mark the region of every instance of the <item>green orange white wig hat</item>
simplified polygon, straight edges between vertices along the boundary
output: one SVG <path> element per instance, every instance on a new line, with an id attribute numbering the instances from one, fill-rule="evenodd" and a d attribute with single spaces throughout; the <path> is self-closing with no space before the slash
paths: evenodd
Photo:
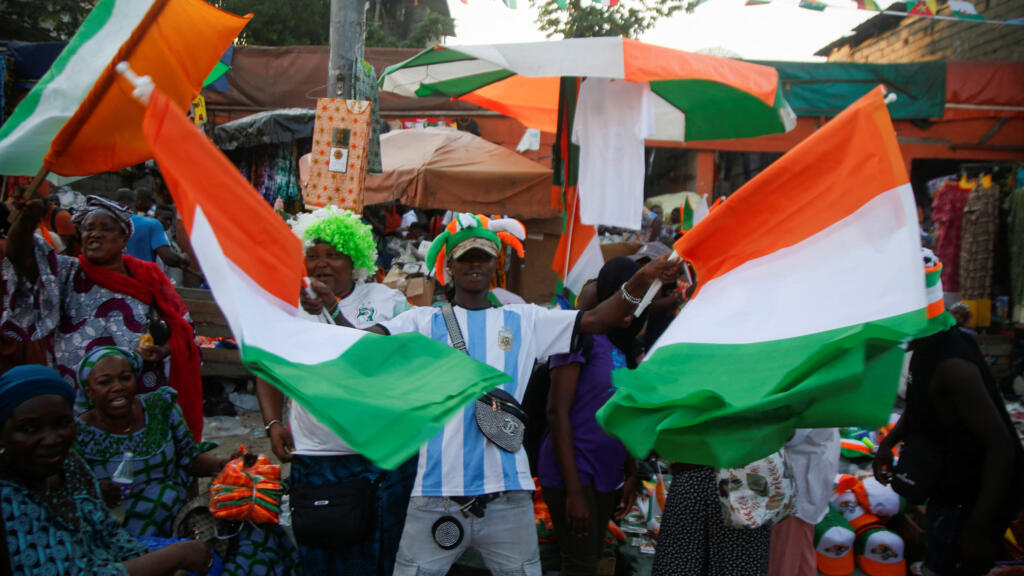
<path id="1" fill-rule="evenodd" d="M 524 254 L 522 243 L 526 237 L 525 227 L 517 220 L 511 218 L 491 219 L 483 215 L 466 213 L 458 213 L 446 227 L 444 231 L 435 238 L 427 252 L 426 261 L 428 268 L 436 271 L 436 276 L 440 284 L 445 285 L 445 263 L 448 255 L 452 255 L 459 244 L 472 239 L 479 239 L 493 243 L 494 250 L 491 255 L 496 255 L 503 242 L 514 249 L 521 258 Z M 478 240 L 474 240 L 475 247 L 482 247 Z"/>
<path id="2" fill-rule="evenodd" d="M 351 258 L 354 278 L 358 281 L 364 281 L 368 275 L 376 272 L 377 253 L 371 227 L 361 221 L 360 217 L 352 212 L 329 205 L 309 213 L 298 213 L 289 223 L 293 232 L 301 239 L 305 248 L 310 248 L 320 241 L 329 244 L 337 250 Z"/>

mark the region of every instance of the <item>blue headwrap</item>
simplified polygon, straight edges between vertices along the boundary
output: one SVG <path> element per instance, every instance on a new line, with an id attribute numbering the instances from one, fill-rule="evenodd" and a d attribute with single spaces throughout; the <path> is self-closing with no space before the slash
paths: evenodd
<path id="1" fill-rule="evenodd" d="M 13 410 L 23 403 L 37 396 L 52 394 L 60 395 L 66 399 L 70 405 L 75 401 L 75 393 L 73 389 L 60 375 L 57 371 L 47 367 L 36 365 L 23 365 L 11 369 L 0 376 L 0 425 L 7 420 Z"/>
<path id="2" fill-rule="evenodd" d="M 77 369 L 77 379 L 80 386 L 84 387 L 87 383 L 88 377 L 95 365 L 101 360 L 109 356 L 118 356 L 127 359 L 135 376 L 138 377 L 141 371 L 143 362 L 141 357 L 137 352 L 120 347 L 114 346 L 99 346 L 89 351 L 82 360 Z"/>

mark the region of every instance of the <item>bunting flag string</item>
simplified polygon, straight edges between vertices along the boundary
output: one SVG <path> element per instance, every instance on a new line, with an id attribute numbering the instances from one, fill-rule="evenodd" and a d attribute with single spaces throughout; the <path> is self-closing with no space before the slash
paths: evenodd
<path id="1" fill-rule="evenodd" d="M 1024 26 L 1024 18 L 1018 18 L 1007 20 L 988 20 L 978 11 L 972 2 L 965 0 L 949 0 L 948 5 L 952 15 L 942 15 L 938 14 L 937 0 L 909 0 L 905 3 L 906 11 L 882 9 L 877 0 L 854 0 L 856 6 L 829 3 L 822 0 L 797 0 L 797 7 L 817 11 L 837 9 L 854 9 L 872 11 L 884 15 L 900 17 L 921 17 L 947 21 L 967 21 L 975 23 L 995 25 L 999 27 L 1006 25 Z M 745 6 L 761 6 L 770 4 L 781 5 L 792 5 L 792 3 L 778 0 L 745 0 Z"/>
<path id="2" fill-rule="evenodd" d="M 1006 25 L 1024 26 L 1024 17 L 1008 20 L 989 20 L 979 13 L 973 3 L 966 0 L 949 0 L 948 5 L 952 14 L 951 16 L 938 14 L 937 0 L 907 0 L 906 11 L 888 10 L 882 9 L 877 0 L 854 0 L 857 9 L 877 12 L 884 15 L 902 17 L 923 17 L 949 21 L 967 21 L 995 25 L 999 27 Z M 821 12 L 827 9 L 849 9 L 849 6 L 828 3 L 823 0 L 798 0 L 798 7 Z M 772 3 L 781 4 L 776 0 L 745 0 L 745 6 L 764 6 Z M 592 0 L 593 3 L 608 7 L 616 7 L 621 0 Z M 510 9 L 518 9 L 518 0 L 502 0 L 503 4 Z M 554 0 L 560 9 L 569 10 L 569 5 L 567 0 Z M 710 0 L 701 0 L 698 5 L 708 2 Z M 469 0 L 461 0 L 463 4 L 468 4 Z"/>

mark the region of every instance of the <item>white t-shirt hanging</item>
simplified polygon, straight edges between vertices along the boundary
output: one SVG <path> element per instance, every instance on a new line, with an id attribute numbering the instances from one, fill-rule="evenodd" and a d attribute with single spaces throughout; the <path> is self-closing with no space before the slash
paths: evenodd
<path id="1" fill-rule="evenodd" d="M 343 316 L 355 327 L 364 328 L 390 319 L 411 308 L 403 293 L 380 284 L 372 283 L 357 284 L 352 292 L 339 303 Z M 298 402 L 293 402 L 289 419 L 296 454 L 311 456 L 348 455 L 357 453 L 340 438 L 305 409 Z M 311 321 L 320 322 L 319 317 L 310 315 L 299 309 L 299 316 Z"/>
<path id="2" fill-rule="evenodd" d="M 641 229 L 645 172 L 644 139 L 655 133 L 655 120 L 653 95 L 647 84 L 589 77 L 581 83 L 571 140 L 580 146 L 578 188 L 581 201 L 580 216 L 583 224 L 612 226 L 636 230 Z"/>

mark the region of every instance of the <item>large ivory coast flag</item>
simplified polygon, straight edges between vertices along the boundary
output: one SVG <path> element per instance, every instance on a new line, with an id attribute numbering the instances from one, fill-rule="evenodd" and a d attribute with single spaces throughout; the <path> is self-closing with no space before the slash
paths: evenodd
<path id="1" fill-rule="evenodd" d="M 143 130 L 187 228 L 191 243 L 214 296 L 240 346 L 242 361 L 254 372 L 297 401 L 356 450 L 383 467 L 394 468 L 406 460 L 441 429 L 446 420 L 479 395 L 510 379 L 507 375 L 456 350 L 417 333 L 384 336 L 297 318 L 299 291 L 305 273 L 302 244 L 238 171 L 168 99 L 155 90 L 145 113 Z"/>
<path id="2" fill-rule="evenodd" d="M 127 61 L 137 73 L 151 76 L 182 112 L 199 93 L 203 82 L 252 15 L 240 18 L 199 0 L 100 0 L 58 58 L 0 129 L 0 174 L 34 176 L 43 168 L 60 176 L 82 176 L 118 170 L 152 158 L 141 130 L 143 112 L 131 98 L 132 87 L 113 70 L 117 62 Z"/>
<path id="3" fill-rule="evenodd" d="M 867 94 L 740 189 L 677 242 L 676 251 L 694 265 L 700 289 L 656 343 L 645 362 L 634 371 L 618 370 L 612 373 L 617 392 L 598 414 L 599 423 L 638 456 L 653 449 L 669 460 L 723 467 L 743 465 L 781 448 L 795 427 L 881 426 L 887 422 L 895 398 L 906 342 L 950 324 L 928 322 L 929 302 L 914 199 L 880 87 Z M 940 305 L 933 313 L 943 315 Z"/>

